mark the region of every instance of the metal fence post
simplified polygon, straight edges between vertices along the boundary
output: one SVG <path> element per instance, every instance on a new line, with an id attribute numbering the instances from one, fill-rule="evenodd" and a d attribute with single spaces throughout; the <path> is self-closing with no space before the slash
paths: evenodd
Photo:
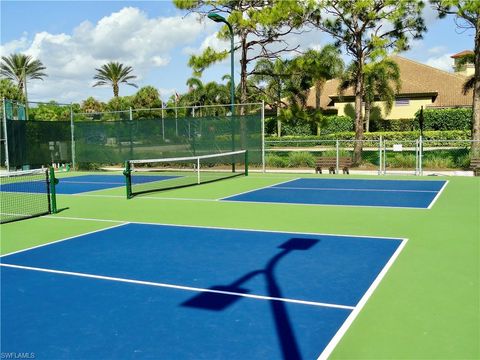
<path id="1" fill-rule="evenodd" d="M 420 136 L 419 141 L 419 175 L 422 176 L 423 176 L 423 142 L 423 138 L 424 137 Z"/>
<path id="2" fill-rule="evenodd" d="M 74 124 L 73 105 L 71 102 L 70 107 L 70 117 L 71 137 L 71 151 L 72 167 L 75 171 L 76 169 L 76 156 L 75 151 L 76 153 L 75 142 Z"/>
<path id="3" fill-rule="evenodd" d="M 265 173 L 266 171 L 265 149 L 265 104 L 263 100 L 262 99 L 261 118 L 261 138 L 262 136 L 261 144 L 261 148 L 262 154 L 261 152 L 262 164 L 262 172 Z"/>
<path id="4" fill-rule="evenodd" d="M 339 174 L 339 140 L 336 140 L 336 174 Z"/>
<path id="5" fill-rule="evenodd" d="M 382 175 L 382 143 L 382 135 L 380 135 L 379 142 L 378 147 L 379 145 L 379 166 L 378 175 Z"/>
<path id="6" fill-rule="evenodd" d="M 2 100 L 3 112 L 3 118 L 4 136 L 5 156 L 5 164 L 8 172 L 10 170 L 9 156 L 8 145 L 7 121 L 6 112 L 6 101 L 5 96 Z"/>

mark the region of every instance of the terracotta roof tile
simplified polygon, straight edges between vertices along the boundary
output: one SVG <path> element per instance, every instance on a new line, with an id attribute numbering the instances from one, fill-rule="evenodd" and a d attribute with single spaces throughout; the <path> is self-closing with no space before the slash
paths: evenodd
<path id="1" fill-rule="evenodd" d="M 405 97 L 418 97 L 422 94 L 431 94 L 433 101 L 431 106 L 442 107 L 471 106 L 473 101 L 472 92 L 463 95 L 462 90 L 463 84 L 467 78 L 463 75 L 451 73 L 398 56 L 391 57 L 399 66 L 401 75 L 402 85 L 398 96 Z M 332 98 L 339 96 L 338 90 L 339 80 L 334 79 L 326 82 L 321 95 L 321 108 L 327 108 L 333 105 Z M 307 106 L 315 107 L 315 90 L 313 87 L 308 95 Z M 349 88 L 344 93 L 345 98 L 353 96 L 353 89 Z"/>

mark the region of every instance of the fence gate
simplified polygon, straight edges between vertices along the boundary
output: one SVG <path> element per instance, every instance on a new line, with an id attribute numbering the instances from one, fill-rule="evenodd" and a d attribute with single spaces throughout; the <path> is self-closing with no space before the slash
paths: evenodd
<path id="1" fill-rule="evenodd" d="M 397 140 L 384 140 L 383 145 L 383 153 L 382 157 L 383 165 L 383 174 L 393 174 L 416 175 L 420 175 L 421 161 L 419 140 L 395 141 Z"/>

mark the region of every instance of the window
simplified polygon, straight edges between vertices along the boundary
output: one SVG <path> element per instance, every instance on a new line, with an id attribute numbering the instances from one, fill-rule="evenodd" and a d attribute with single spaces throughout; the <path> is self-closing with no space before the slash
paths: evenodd
<path id="1" fill-rule="evenodd" d="M 408 106 L 410 103 L 410 99 L 403 98 L 399 98 L 395 100 L 395 106 Z"/>

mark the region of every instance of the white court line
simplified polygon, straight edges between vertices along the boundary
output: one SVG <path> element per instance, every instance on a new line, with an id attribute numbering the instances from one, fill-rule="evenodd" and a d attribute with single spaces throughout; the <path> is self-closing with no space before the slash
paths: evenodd
<path id="1" fill-rule="evenodd" d="M 110 222 L 114 222 L 118 223 L 120 222 L 120 224 L 115 225 L 100 229 L 65 238 L 51 242 L 46 243 L 27 248 L 9 253 L 7 254 L 0 255 L 0 259 L 7 256 L 31 250 L 38 248 L 43 247 L 57 243 L 76 238 L 107 230 L 126 225 L 129 222 L 124 221 L 107 221 Z M 95 220 L 98 221 L 103 221 L 101 220 Z"/>
<path id="2" fill-rule="evenodd" d="M 125 185 L 125 182 L 103 182 L 85 181 L 67 181 L 63 179 L 58 179 L 62 182 L 60 183 L 77 184 L 89 184 L 108 185 Z"/>
<path id="3" fill-rule="evenodd" d="M 235 296 L 240 297 L 251 298 L 260 300 L 279 301 L 290 303 L 314 306 L 351 310 L 355 309 L 355 307 L 351 306 L 318 302 L 299 300 L 296 299 L 282 298 L 234 292 L 202 288 L 186 286 L 146 281 L 105 276 L 91 274 L 57 270 L 9 264 L 2 264 L 0 266 L 19 269 L 58 274 L 74 276 L 86 278 L 112 281 L 135 284 L 153 286 L 172 289 L 183 290 L 206 293 L 211 293 Z"/>
<path id="4" fill-rule="evenodd" d="M 436 201 L 437 201 L 441 194 L 443 192 L 447 185 L 449 181 L 450 180 L 446 180 L 445 183 L 437 194 L 432 201 L 428 207 L 428 209 L 431 209 Z"/>
<path id="5" fill-rule="evenodd" d="M 407 239 L 403 239 L 402 243 L 400 245 L 391 257 L 387 263 L 358 303 L 355 308 L 348 317 L 326 347 L 324 349 L 317 359 L 318 360 L 327 360 L 330 355 L 342 338 L 365 305 L 386 274 L 393 264 L 407 243 Z"/>
<path id="6" fill-rule="evenodd" d="M 375 192 L 401 192 L 424 193 L 436 193 L 436 190 L 411 190 L 389 189 L 369 189 L 357 188 L 359 189 L 351 188 L 328 188 L 306 187 L 290 187 L 274 186 L 273 189 L 290 190 L 288 189 L 301 190 L 307 190 L 336 191 L 352 191 Z"/>
<path id="7" fill-rule="evenodd" d="M 219 200 L 232 203 L 236 203 L 261 204 L 285 205 L 296 206 L 302 206 L 325 207 L 336 207 L 359 208 L 377 208 L 394 209 L 425 210 L 429 208 L 423 207 L 413 207 L 391 206 L 365 205 L 353 205 L 331 204 L 325 204 L 297 203 L 279 202 L 267 201 L 253 201 L 237 200 L 233 200 L 228 198 L 224 198 Z"/>
<path id="8" fill-rule="evenodd" d="M 302 179 L 303 178 L 293 178 L 295 179 L 290 179 L 279 183 L 273 184 L 251 190 L 246 191 L 234 194 L 235 195 L 229 195 L 229 196 L 217 199 L 218 200 L 224 200 L 241 195 L 253 192 L 264 189 L 270 188 L 275 186 Z"/>
<path id="9" fill-rule="evenodd" d="M 249 232 L 258 232 L 280 234 L 307 235 L 321 236 L 338 237 L 361 238 L 368 238 L 384 240 L 403 240 L 402 238 L 396 237 L 377 236 L 365 235 L 332 234 L 326 233 L 302 232 L 272 230 L 256 229 L 234 228 L 223 227 L 205 226 L 177 224 L 145 222 L 137 221 L 131 221 L 108 219 L 86 218 L 71 217 L 53 216 L 49 215 L 43 217 L 50 219 L 69 220 L 113 222 L 117 223 L 124 222 L 122 225 L 131 224 L 135 224 L 159 226 L 181 227 L 205 229 L 224 230 L 231 230 Z"/>
<path id="10" fill-rule="evenodd" d="M 216 202 L 220 201 L 217 199 L 212 199 L 190 198 L 185 198 L 165 197 L 161 197 L 147 196 L 139 195 L 135 197 L 136 201 L 138 199 L 162 200 L 170 200 L 193 201 Z M 120 198 L 124 199 L 127 197 L 124 195 L 106 195 L 98 194 L 100 195 L 92 194 L 82 193 L 79 193 L 75 194 L 61 194 L 59 195 L 64 195 L 84 197 L 95 197 L 116 198 Z"/>

